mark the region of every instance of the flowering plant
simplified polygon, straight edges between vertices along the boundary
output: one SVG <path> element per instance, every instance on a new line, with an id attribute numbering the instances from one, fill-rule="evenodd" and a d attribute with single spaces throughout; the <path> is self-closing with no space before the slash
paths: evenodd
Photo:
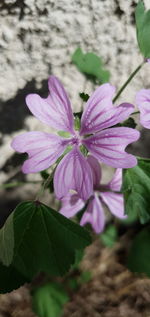
<path id="1" fill-rule="evenodd" d="M 34 201 L 23 202 L 18 205 L 8 218 L 0 231 L 1 248 L 0 253 L 0 290 L 2 294 L 17 288 L 26 282 L 30 282 L 42 272 L 47 283 L 47 277 L 63 275 L 71 269 L 73 264 L 76 263 L 79 252 L 83 254 L 83 249 L 91 243 L 91 230 L 100 235 L 114 218 L 119 218 L 122 223 L 140 221 L 140 231 L 134 241 L 129 253 L 128 268 L 135 272 L 143 272 L 150 276 L 150 266 L 145 266 L 145 257 L 139 260 L 142 247 L 138 250 L 139 245 L 147 245 L 150 238 L 149 224 L 150 220 L 149 206 L 150 202 L 150 159 L 137 157 L 129 152 L 125 151 L 127 146 L 139 140 L 141 134 L 136 128 L 135 115 L 140 114 L 140 122 L 143 127 L 150 129 L 150 89 L 142 89 L 135 93 L 135 103 L 139 110 L 137 112 L 134 105 L 126 101 L 117 106 L 114 105 L 123 91 L 144 64 L 149 68 L 150 54 L 149 36 L 150 32 L 149 18 L 150 11 L 145 11 L 143 2 L 139 2 L 136 9 L 136 18 L 137 38 L 140 50 L 144 58 L 142 62 L 115 95 L 115 89 L 108 81 L 109 73 L 103 69 L 98 73 L 99 58 L 94 53 L 88 53 L 84 55 L 79 48 L 73 55 L 73 61 L 84 74 L 93 76 L 102 82 L 90 96 L 82 92 L 81 97 L 85 102 L 84 110 L 79 113 L 73 113 L 68 96 L 60 80 L 54 76 L 50 76 L 48 80 L 49 93 L 47 98 L 43 98 L 36 94 L 31 94 L 26 97 L 26 104 L 33 115 L 43 123 L 54 129 L 55 133 L 32 131 L 17 135 L 12 141 L 11 145 L 14 150 L 20 153 L 27 153 L 28 157 L 23 163 L 22 172 L 26 174 L 41 172 L 42 182 L 42 189 Z M 50 189 L 59 203 L 59 207 L 57 211 L 41 202 L 41 195 L 45 189 Z M 103 185 L 102 178 L 103 163 L 116 169 L 111 180 Z M 53 286 L 44 286 L 41 292 L 52 292 L 52 288 L 60 296 L 58 285 L 54 284 Z M 96 65 L 95 69 L 89 69 L 89 59 L 92 59 L 92 65 Z M 67 295 L 60 299 L 62 304 L 67 300 Z M 112 216 L 107 217 L 107 206 Z M 146 248 L 145 254 L 150 255 L 150 251 Z M 35 302 L 39 295 L 35 294 Z M 39 317 L 43 315 L 38 311 Z M 135 256 L 138 261 L 133 261 Z M 146 225 L 143 230 L 142 225 Z"/>

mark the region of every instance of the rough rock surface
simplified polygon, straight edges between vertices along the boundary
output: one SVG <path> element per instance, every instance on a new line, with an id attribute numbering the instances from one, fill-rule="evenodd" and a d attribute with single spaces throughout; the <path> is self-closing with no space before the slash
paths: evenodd
<path id="1" fill-rule="evenodd" d="M 0 98 L 3 100 L 8 100 L 16 95 L 19 89 L 25 89 L 26 85 L 35 80 L 36 87 L 41 87 L 42 81 L 47 79 L 48 75 L 51 73 L 58 75 L 64 82 L 71 92 L 72 98 L 83 86 L 84 80 L 70 63 L 71 55 L 76 48 L 80 45 L 86 51 L 93 51 L 102 56 L 112 74 L 111 81 L 119 86 L 133 69 L 141 59 L 137 47 L 135 35 L 134 20 L 134 10 L 137 0 L 110 0 L 85 0 L 81 1 L 77 0 L 73 1 L 62 0 L 58 1 L 48 0 L 6 0 L 0 2 L 0 41 L 1 61 Z M 138 85 L 138 78 L 135 83 Z"/>

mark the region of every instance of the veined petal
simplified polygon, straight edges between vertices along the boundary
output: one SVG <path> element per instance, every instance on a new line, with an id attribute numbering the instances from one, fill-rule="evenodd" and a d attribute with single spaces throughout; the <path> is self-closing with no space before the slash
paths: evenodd
<path id="1" fill-rule="evenodd" d="M 134 111 L 134 105 L 133 105 L 129 103 L 123 103 L 116 107 L 114 105 L 111 109 L 107 109 L 103 111 L 105 112 L 98 117 L 97 118 L 95 122 L 95 127 L 97 121 L 97 127 L 95 132 L 97 132 L 97 131 L 111 127 L 123 121 L 128 118 L 130 114 Z"/>
<path id="2" fill-rule="evenodd" d="M 99 163 L 97 159 L 91 155 L 90 154 L 87 158 L 87 161 L 91 168 L 93 177 L 93 185 L 95 189 L 98 185 L 99 186 L 101 178 L 101 168 Z"/>
<path id="3" fill-rule="evenodd" d="M 71 132 L 69 133 L 74 133 L 73 124 L 73 114 L 71 109 L 71 105 L 67 95 L 62 85 L 59 80 L 55 77 L 50 75 L 49 79 L 48 84 L 50 92 L 48 98 L 41 98 L 39 95 L 35 94 L 29 94 L 26 98 L 26 102 L 28 107 L 34 116 L 36 117 L 42 122 L 52 127 L 57 130 L 61 130 Z"/>
<path id="4" fill-rule="evenodd" d="M 18 152 L 22 153 L 27 152 L 29 156 L 29 159 L 25 161 L 22 167 L 22 171 L 25 173 L 33 173 L 41 171 L 48 168 L 49 167 L 60 157 L 66 147 L 66 145 L 67 139 L 64 139 L 56 135 L 42 132 L 35 131 L 33 132 L 28 132 L 15 137 L 11 144 L 12 148 Z"/>
<path id="5" fill-rule="evenodd" d="M 112 98 L 115 92 L 115 87 L 111 85 L 108 83 L 106 83 L 97 88 L 86 103 L 84 111 L 82 115 L 81 122 L 81 126 L 80 135 L 82 135 L 96 132 L 100 130 L 101 128 L 101 124 L 108 119 L 108 115 L 110 118 L 111 114 L 113 105 L 112 104 Z M 106 113 L 108 112 L 109 114 Z"/>
<path id="6" fill-rule="evenodd" d="M 100 196 L 102 200 L 108 207 L 113 215 L 121 219 L 123 219 L 127 218 L 127 215 L 124 214 L 124 203 L 123 196 L 124 195 L 111 192 L 102 192 L 101 191 Z"/>
<path id="7" fill-rule="evenodd" d="M 87 148 L 92 155 L 102 162 L 103 162 L 107 165 L 118 168 L 129 168 L 134 166 L 138 163 L 136 159 L 133 155 L 129 154 L 124 151 L 126 146 L 131 143 L 137 141 L 140 135 L 139 131 L 130 128 L 124 127 L 112 128 L 104 130 L 94 135 L 83 140 L 82 141 L 82 142 Z"/>
<path id="8" fill-rule="evenodd" d="M 150 89 L 141 89 L 136 95 L 136 102 L 138 107 L 140 111 L 140 122 L 145 128 L 150 129 Z"/>
<path id="9" fill-rule="evenodd" d="M 103 129 L 105 129 L 113 126 L 123 121 L 127 118 L 128 118 L 130 114 L 134 111 L 134 107 L 132 104 L 128 103 L 123 103 L 120 105 L 116 107 L 112 105 L 112 106 L 108 99 L 105 99 L 103 102 L 104 109 L 100 112 L 94 116 L 94 111 L 91 115 L 91 122 L 90 120 L 85 122 L 86 126 L 86 131 L 84 128 L 84 134 L 87 134 L 97 132 Z M 108 105 L 110 105 L 110 108 L 107 108 Z"/>
<path id="10" fill-rule="evenodd" d="M 84 213 L 81 219 L 80 224 L 80 225 L 84 226 L 86 223 L 90 223 L 92 227 L 97 234 L 103 231 L 105 223 L 105 217 L 103 208 L 101 203 L 99 197 L 95 194 L 93 198 L 89 201 L 87 209 Z"/>
<path id="11" fill-rule="evenodd" d="M 108 188 L 112 190 L 113 191 L 119 191 L 121 190 L 122 182 L 122 170 L 123 169 L 120 168 L 116 169 L 116 170 L 113 177 L 109 183 L 108 184 Z"/>
<path id="12" fill-rule="evenodd" d="M 85 203 L 77 194 L 68 194 L 60 201 L 62 202 L 62 206 L 59 212 L 63 215 L 68 218 L 70 218 L 74 216 L 84 207 Z"/>
<path id="13" fill-rule="evenodd" d="M 54 177 L 54 183 L 55 193 L 58 199 L 62 199 L 69 191 L 70 190 L 75 190 L 78 194 L 83 200 L 86 200 L 91 196 L 93 188 L 93 182 L 91 169 L 87 161 L 76 146 L 61 160 L 62 161 L 58 164 Z"/>

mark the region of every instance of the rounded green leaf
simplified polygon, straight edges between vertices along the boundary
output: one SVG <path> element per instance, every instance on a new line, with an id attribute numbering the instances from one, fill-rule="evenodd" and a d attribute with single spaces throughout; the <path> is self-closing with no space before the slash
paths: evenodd
<path id="1" fill-rule="evenodd" d="M 61 316 L 64 304 L 68 301 L 69 298 L 61 285 L 57 283 L 50 283 L 45 285 L 44 285 L 39 288 L 34 292 L 32 300 L 32 304 L 34 312 L 40 317 L 57 317 Z"/>
<path id="2" fill-rule="evenodd" d="M 137 35 L 137 39 L 139 46 L 140 50 L 142 54 L 145 58 L 150 58 L 150 10 L 146 11 L 144 5 L 143 1 L 140 1 L 137 6 L 136 9 L 135 13 L 136 25 Z"/>
<path id="3" fill-rule="evenodd" d="M 146 159 L 139 158 L 138 161 L 138 165 L 132 168 L 126 169 L 124 170 L 123 175 L 123 185 L 122 187 L 124 195 L 125 201 L 125 210 L 128 215 L 134 215 L 132 216 L 136 218 L 136 214 L 138 216 L 140 221 L 142 224 L 146 223 L 150 221 L 150 160 Z"/>
<path id="4" fill-rule="evenodd" d="M 85 229 L 68 219 L 49 207 L 37 201 L 33 202 L 24 202 L 18 205 L 13 213 L 14 242 L 15 240 L 14 252 L 12 264 L 12 268 L 0 267 L 0 269 L 5 270 L 5 274 L 6 276 L 8 271 L 8 279 L 11 274 L 11 280 L 10 289 L 13 284 L 15 288 L 22 285 L 22 279 L 18 278 L 19 283 L 11 282 L 16 278 L 16 274 L 12 274 L 14 269 L 22 275 L 26 280 L 30 280 L 40 272 L 44 272 L 51 276 L 52 275 L 59 276 L 64 274 L 69 270 L 75 259 L 76 250 L 85 248 L 86 246 L 90 244 L 91 240 L 89 233 Z M 5 247 L 3 252 L 9 248 L 9 240 L 6 239 Z M 9 220 L 6 225 L 9 226 Z M 0 272 L 0 276 L 4 273 Z M 3 293 L 3 286 L 1 290 Z"/>
<path id="5" fill-rule="evenodd" d="M 102 83 L 107 82 L 109 81 L 110 75 L 109 71 L 108 71 L 104 69 L 102 59 L 95 54 L 91 52 L 89 52 L 85 54 L 82 52 L 81 48 L 77 48 L 72 57 L 72 62 L 76 65 L 80 72 L 84 73 L 89 79 L 93 80 L 97 79 L 98 81 Z"/>

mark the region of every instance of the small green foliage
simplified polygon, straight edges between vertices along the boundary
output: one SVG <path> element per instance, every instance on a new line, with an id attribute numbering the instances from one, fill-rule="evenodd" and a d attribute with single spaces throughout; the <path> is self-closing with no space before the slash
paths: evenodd
<path id="1" fill-rule="evenodd" d="M 41 171 L 40 174 L 43 179 L 43 180 L 47 180 L 49 176 L 49 173 L 45 170 L 43 171 Z"/>
<path id="2" fill-rule="evenodd" d="M 83 93 L 79 93 L 79 95 L 84 102 L 87 102 L 88 98 L 89 100 L 89 95 L 84 93 L 83 91 Z"/>
<path id="3" fill-rule="evenodd" d="M 140 51 L 145 58 L 150 58 L 150 10 L 146 11 L 144 5 L 143 1 L 140 1 L 137 6 L 136 8 L 135 15 L 136 23 L 137 39 Z"/>
<path id="4" fill-rule="evenodd" d="M 84 284 L 90 281 L 92 277 L 92 275 L 90 271 L 83 271 L 79 277 L 78 282 L 80 285 L 83 284 Z"/>
<path id="5" fill-rule="evenodd" d="M 57 132 L 59 136 L 66 138 L 69 138 L 71 136 L 69 132 L 65 131 L 59 131 Z"/>
<path id="6" fill-rule="evenodd" d="M 22 276 L 31 281 L 35 275 L 42 271 L 50 275 L 54 275 L 58 276 L 66 273 L 74 262 L 76 250 L 85 248 L 91 241 L 90 235 L 86 230 L 47 206 L 37 201 L 33 202 L 24 202 L 18 205 L 14 211 L 13 219 L 15 243 L 14 254 L 12 264 L 12 273 L 14 269 L 20 273 L 21 277 L 16 278 L 17 282 L 14 281 L 11 275 L 12 287 L 8 284 L 8 291 L 9 291 L 23 284 L 18 285 L 19 281 L 22 283 Z M 7 269 L 1 266 L 5 273 L 5 277 L 6 281 L 11 273 L 9 266 L 8 268 L 8 277 L 7 274 Z M 9 242 L 7 239 L 5 243 L 5 248 L 9 249 Z M 0 283 L 0 292 L 4 291 Z"/>
<path id="7" fill-rule="evenodd" d="M 62 315 L 63 307 L 65 303 L 69 300 L 68 296 L 61 285 L 57 283 L 49 283 L 38 288 L 34 293 L 32 299 L 32 303 L 33 311 L 40 317 L 58 317 Z"/>
<path id="8" fill-rule="evenodd" d="M 78 268 L 83 258 L 84 254 L 84 250 L 82 248 L 81 250 L 77 250 L 75 254 L 75 261 L 71 268 L 71 270 L 79 269 Z"/>
<path id="9" fill-rule="evenodd" d="M 74 113 L 73 112 L 74 116 L 75 118 L 77 116 L 80 120 L 82 116 L 82 111 Z"/>
<path id="10" fill-rule="evenodd" d="M 87 156 L 88 152 L 88 151 L 84 145 L 81 145 L 80 148 L 80 150 L 85 157 Z"/>
<path id="11" fill-rule="evenodd" d="M 138 165 L 132 168 L 126 169 L 124 170 L 123 175 L 123 184 L 122 188 L 124 193 L 125 203 L 125 209 L 127 214 L 130 215 L 132 212 L 135 216 L 138 215 L 139 219 L 142 224 L 147 223 L 150 219 L 150 160 L 146 159 L 139 158 L 138 161 Z"/>
<path id="12" fill-rule="evenodd" d="M 128 226 L 132 225 L 136 222 L 138 222 L 138 216 L 136 212 L 135 211 L 134 209 L 133 211 L 129 213 L 127 218 L 123 219 L 119 219 L 119 222 L 124 225 L 128 227 Z"/>
<path id="13" fill-rule="evenodd" d="M 129 117 L 128 119 L 124 121 L 121 125 L 125 127 L 127 127 L 135 129 L 137 125 L 135 121 L 132 117 Z"/>
<path id="14" fill-rule="evenodd" d="M 14 248 L 14 233 L 13 218 L 13 214 L 11 214 L 6 221 L 4 225 L 0 230 L 0 260 L 4 265 L 9 266 L 11 263 L 13 258 Z"/>
<path id="15" fill-rule="evenodd" d="M 75 277 L 69 279 L 68 281 L 68 285 L 71 289 L 75 290 L 79 289 L 79 287 L 83 284 L 88 283 L 92 278 L 92 273 L 89 271 L 84 271 L 79 274 L 81 275 L 78 275 Z"/>
<path id="16" fill-rule="evenodd" d="M 80 119 L 78 116 L 75 116 L 74 122 L 75 130 L 79 131 L 80 129 L 81 124 Z"/>
<path id="17" fill-rule="evenodd" d="M 102 59 L 95 54 L 91 52 L 84 54 L 81 49 L 82 48 L 77 48 L 72 57 L 72 62 L 76 65 L 80 72 L 84 73 L 87 77 L 93 81 L 98 80 L 99 83 L 103 83 L 109 81 L 110 75 L 109 71 L 105 70 L 103 64 Z"/>
<path id="18" fill-rule="evenodd" d="M 116 243 L 118 236 L 116 227 L 113 225 L 109 225 L 106 229 L 104 233 L 100 234 L 100 238 L 104 245 L 108 247 L 114 247 L 112 246 Z"/>
<path id="19" fill-rule="evenodd" d="M 68 286 L 72 289 L 76 291 L 79 287 L 79 285 L 77 279 L 78 278 L 70 278 L 68 282 Z"/>
<path id="20" fill-rule="evenodd" d="M 146 275 L 150 277 L 150 227 L 144 229 L 139 233 L 138 233 L 134 240 L 129 253 L 128 257 L 128 261 L 127 265 L 130 271 L 131 270 L 132 272 L 141 273 L 145 273 Z"/>

